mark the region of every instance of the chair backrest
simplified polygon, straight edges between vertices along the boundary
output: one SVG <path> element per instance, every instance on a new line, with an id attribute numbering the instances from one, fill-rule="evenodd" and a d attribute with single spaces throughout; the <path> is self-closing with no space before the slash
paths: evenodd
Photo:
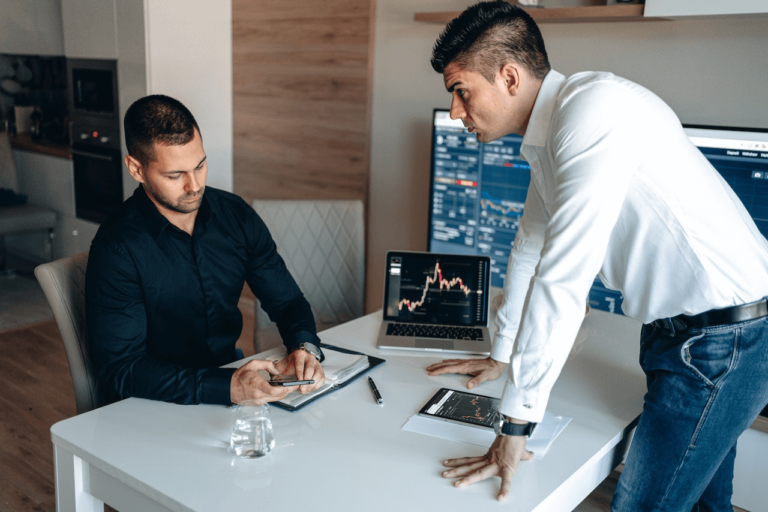
<path id="1" fill-rule="evenodd" d="M 90 357 L 88 330 L 86 319 L 85 292 L 85 277 L 88 258 L 88 252 L 39 265 L 35 270 L 35 275 L 52 309 L 64 343 L 75 392 L 77 414 L 80 414 L 104 405 L 98 386 L 96 376 Z"/>
<path id="2" fill-rule="evenodd" d="M 365 270 L 365 238 L 362 201 L 357 200 L 253 200 L 252 206 L 266 224 L 287 267 L 312 307 L 318 331 L 326 329 L 361 316 L 363 312 Z M 258 343 L 258 330 L 272 324 L 268 317 L 256 302 L 256 338 Z"/>

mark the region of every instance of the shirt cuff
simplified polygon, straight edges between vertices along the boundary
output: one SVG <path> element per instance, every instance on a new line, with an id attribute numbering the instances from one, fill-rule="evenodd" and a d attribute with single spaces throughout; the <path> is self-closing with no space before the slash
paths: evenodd
<path id="1" fill-rule="evenodd" d="M 206 404 L 231 405 L 231 385 L 232 377 L 236 370 L 233 368 L 210 368 L 200 378 L 198 389 L 198 403 Z"/>
<path id="2" fill-rule="evenodd" d="M 504 388 L 499 410 L 503 415 L 516 419 L 536 423 L 540 423 L 543 419 L 544 413 L 546 409 L 547 399 L 540 399 L 538 393 L 519 390 L 508 378 Z"/>
<path id="3" fill-rule="evenodd" d="M 512 340 L 497 332 L 494 339 L 490 356 L 494 360 L 507 364 L 510 362 L 511 357 L 514 344 Z"/>

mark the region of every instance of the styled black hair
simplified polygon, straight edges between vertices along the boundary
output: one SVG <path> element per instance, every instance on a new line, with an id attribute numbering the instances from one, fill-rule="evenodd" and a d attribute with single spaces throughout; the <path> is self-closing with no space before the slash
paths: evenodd
<path id="1" fill-rule="evenodd" d="M 505 63 L 512 61 L 524 66 L 531 75 L 540 80 L 551 70 L 541 33 L 536 23 L 525 10 L 501 0 L 478 3 L 469 7 L 458 17 L 450 22 L 438 38 L 433 49 L 431 64 L 435 72 L 442 73 L 449 64 L 455 62 L 465 69 L 477 71 L 492 83 L 497 73 Z"/>
<path id="2" fill-rule="evenodd" d="M 124 118 L 124 130 L 128 153 L 146 167 L 154 157 L 154 145 L 158 142 L 169 145 L 185 145 L 194 137 L 194 130 L 199 128 L 194 116 L 180 101 L 165 95 L 149 95 L 134 102 L 127 111 Z"/>

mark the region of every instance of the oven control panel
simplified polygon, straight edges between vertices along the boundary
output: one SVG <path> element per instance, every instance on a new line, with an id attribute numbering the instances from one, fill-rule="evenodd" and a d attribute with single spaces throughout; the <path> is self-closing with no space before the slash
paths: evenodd
<path id="1" fill-rule="evenodd" d="M 93 129 L 82 128 L 73 131 L 73 144 L 86 144 L 107 147 L 118 147 L 119 143 L 119 133 L 109 130 L 93 128 Z"/>
<path id="2" fill-rule="evenodd" d="M 85 145 L 93 147 L 100 147 L 120 150 L 120 132 L 118 126 L 107 126 L 106 124 L 73 120 L 71 124 L 71 141 L 72 145 Z"/>

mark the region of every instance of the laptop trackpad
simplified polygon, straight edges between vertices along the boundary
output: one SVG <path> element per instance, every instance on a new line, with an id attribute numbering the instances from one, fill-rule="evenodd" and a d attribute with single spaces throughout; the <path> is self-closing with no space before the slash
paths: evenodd
<path id="1" fill-rule="evenodd" d="M 415 338 L 415 347 L 417 348 L 439 350 L 454 350 L 454 342 L 449 340 L 437 339 Z"/>

